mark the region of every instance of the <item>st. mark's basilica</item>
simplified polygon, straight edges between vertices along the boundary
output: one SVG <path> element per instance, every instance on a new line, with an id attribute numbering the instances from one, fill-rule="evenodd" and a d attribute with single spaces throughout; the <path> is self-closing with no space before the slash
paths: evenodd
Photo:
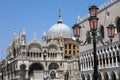
<path id="1" fill-rule="evenodd" d="M 81 34 L 80 37 L 73 37 L 71 28 L 62 22 L 61 14 L 60 13 L 58 19 L 56 22 L 53 26 L 52 25 L 48 31 L 48 34 L 46 34 L 46 29 L 42 35 L 42 39 L 41 43 L 38 39 L 37 40 L 36 33 L 34 33 L 34 37 L 31 41 L 27 43 L 26 40 L 26 36 L 30 36 L 25 34 L 26 33 L 25 29 L 21 29 L 23 30 L 18 34 L 14 31 L 13 39 L 12 41 L 7 48 L 6 52 L 7 56 L 6 55 L 6 60 L 1 63 L 5 65 L 2 65 L 1 72 L 2 80 L 93 80 L 93 71 L 94 65 L 92 41 L 90 37 L 91 33 L 89 33 L 90 28 L 88 27 L 89 25 L 88 18 L 89 20 L 89 15 L 88 15 L 84 18 L 80 19 L 79 17 L 77 25 L 78 24 L 80 26 L 81 30 L 79 33 Z M 111 0 L 99 7 L 98 14 L 98 19 L 99 17 L 98 24 L 98 31 L 97 35 L 98 35 L 97 47 L 96 54 L 97 52 L 98 73 L 98 80 L 120 80 L 120 9 L 120 0 Z M 107 33 L 107 29 L 106 28 L 108 27 L 109 23 L 113 23 L 116 26 L 115 35 L 113 39 L 111 44 L 109 40 Z M 84 46 L 79 45 L 83 42 Z M 79 40 L 79 42 L 77 41 L 75 40 Z"/>
<path id="2" fill-rule="evenodd" d="M 68 71 L 67 73 L 68 67 L 68 60 L 71 58 L 75 58 L 79 56 L 79 46 L 77 42 L 73 40 L 72 36 L 72 32 L 70 28 L 66 25 L 62 23 L 62 18 L 61 20 L 60 14 L 57 23 L 52 26 L 48 31 L 48 36 L 44 30 L 44 32 L 42 38 L 42 42 L 40 42 L 37 40 L 36 33 L 34 33 L 34 38 L 28 43 L 26 43 L 26 33 L 24 28 L 17 36 L 16 31 L 14 31 L 14 35 L 13 40 L 10 44 L 7 49 L 7 63 L 4 65 L 8 67 L 4 67 L 5 73 L 3 73 L 4 77 L 2 77 L 6 80 L 37 80 L 50 79 L 57 78 L 61 79 L 68 78 Z"/>

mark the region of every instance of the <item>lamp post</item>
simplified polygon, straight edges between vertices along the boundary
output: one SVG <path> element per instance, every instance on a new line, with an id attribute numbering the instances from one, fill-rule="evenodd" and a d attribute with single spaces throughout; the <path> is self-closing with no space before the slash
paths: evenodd
<path id="1" fill-rule="evenodd" d="M 98 80 L 98 64 L 97 59 L 98 61 L 96 51 L 96 46 L 97 32 L 98 21 L 99 19 L 97 17 L 98 12 L 98 8 L 94 5 L 90 7 L 89 10 L 90 16 L 88 20 L 89 20 L 90 30 L 91 34 L 92 32 L 93 45 L 93 49 L 94 63 L 94 67 L 93 80 Z M 113 24 L 112 23 L 108 25 L 110 26 L 107 27 L 108 34 L 109 39 L 110 37 L 110 42 L 112 42 L 112 40 L 115 35 L 115 28 Z M 74 36 L 75 37 L 76 37 L 78 42 L 80 43 L 81 41 L 79 39 L 80 35 L 80 31 L 81 27 L 79 24 L 75 24 L 72 28 L 73 28 Z"/>

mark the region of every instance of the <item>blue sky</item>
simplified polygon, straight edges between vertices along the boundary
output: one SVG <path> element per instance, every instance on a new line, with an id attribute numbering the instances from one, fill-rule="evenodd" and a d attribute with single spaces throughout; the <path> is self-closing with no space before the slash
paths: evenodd
<path id="1" fill-rule="evenodd" d="M 26 30 L 27 38 L 27 42 L 31 41 L 34 35 L 34 32 L 38 33 L 37 34 L 37 39 L 41 41 L 41 39 L 43 32 L 45 28 L 43 27 L 46 27 L 46 31 L 48 31 L 48 30 L 51 26 L 57 22 L 58 14 L 58 10 L 60 7 L 62 11 L 61 12 L 62 19 L 64 24 L 68 25 L 70 28 L 74 25 L 73 24 L 77 22 L 77 16 L 84 17 L 88 12 L 88 7 L 93 4 L 95 4 L 98 6 L 99 6 L 105 2 L 109 1 L 107 0 L 0 0 L 0 60 L 5 58 L 6 54 L 6 49 L 9 44 L 12 40 L 13 36 L 13 32 L 15 28 L 17 32 L 17 35 L 24 27 Z M 3 58 L 2 56 L 3 54 Z"/>

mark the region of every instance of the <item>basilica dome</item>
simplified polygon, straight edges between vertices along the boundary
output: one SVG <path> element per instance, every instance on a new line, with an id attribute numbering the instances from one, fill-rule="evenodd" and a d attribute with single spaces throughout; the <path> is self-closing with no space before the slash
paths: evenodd
<path id="1" fill-rule="evenodd" d="M 72 38 L 72 33 L 70 28 L 66 25 L 62 23 L 62 19 L 60 18 L 59 18 L 57 23 L 52 26 L 49 30 L 48 33 L 48 38 L 50 39 L 55 38 L 59 38 L 61 36 L 64 38 Z"/>

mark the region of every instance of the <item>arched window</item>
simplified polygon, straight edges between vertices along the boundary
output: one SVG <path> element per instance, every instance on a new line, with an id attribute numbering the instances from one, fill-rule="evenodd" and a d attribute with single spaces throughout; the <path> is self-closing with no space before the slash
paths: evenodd
<path id="1" fill-rule="evenodd" d="M 103 25 L 100 25 L 99 29 L 101 38 L 104 38 L 104 29 Z"/>
<path id="2" fill-rule="evenodd" d="M 117 17 L 116 21 L 117 33 L 119 33 L 120 31 L 120 17 Z"/>

